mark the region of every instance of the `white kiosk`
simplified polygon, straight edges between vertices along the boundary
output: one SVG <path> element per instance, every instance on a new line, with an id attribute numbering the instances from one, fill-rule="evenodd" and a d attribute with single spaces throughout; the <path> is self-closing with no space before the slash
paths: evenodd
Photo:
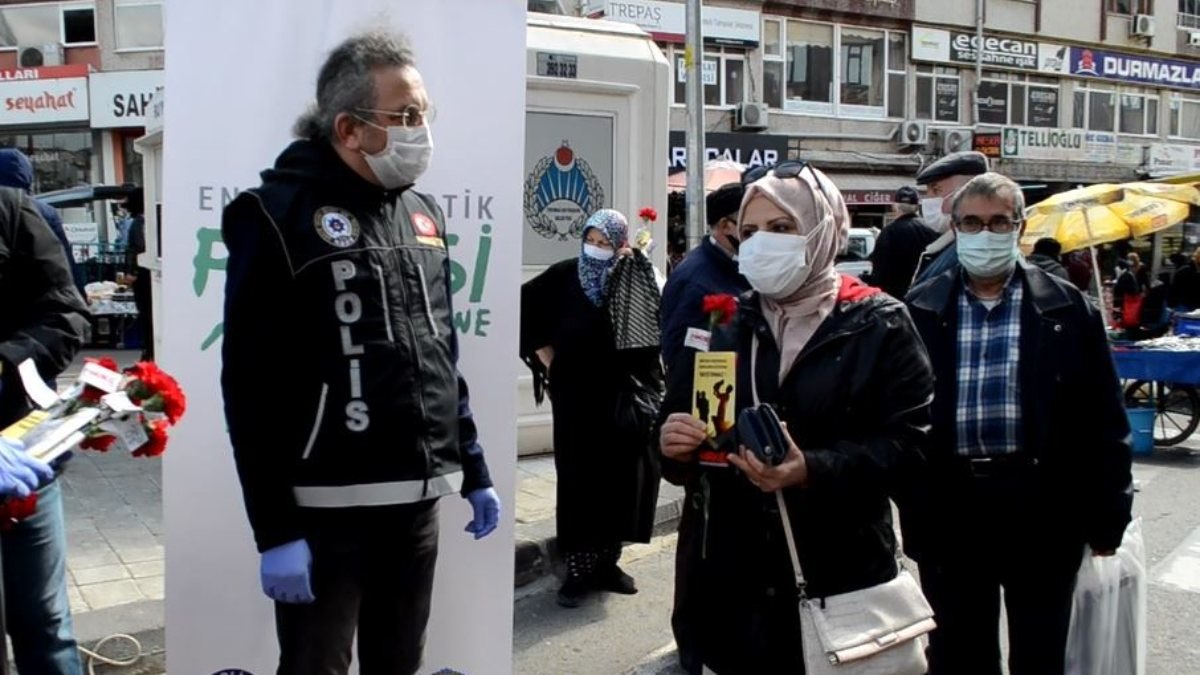
<path id="1" fill-rule="evenodd" d="M 582 224 L 599 208 L 616 208 L 630 219 L 631 235 L 642 225 L 638 212 L 650 206 L 660 215 L 652 229 L 656 247 L 652 256 L 659 269 L 665 269 L 670 70 L 668 61 L 648 34 L 630 24 L 531 13 L 527 21 L 526 176 L 524 186 L 523 269 L 526 280 L 558 261 L 579 255 Z M 539 454 L 552 448 L 550 403 L 539 408 L 534 405 L 531 377 L 526 373 L 519 382 L 519 454 Z"/>
<path id="2" fill-rule="evenodd" d="M 162 334 L 161 324 L 162 310 L 162 264 L 161 223 L 164 108 L 164 90 L 160 88 L 152 100 L 146 119 L 145 134 L 134 141 L 134 148 L 143 158 L 143 171 L 142 182 L 145 199 L 145 233 L 146 251 L 138 256 L 138 265 L 151 275 L 152 284 L 153 350 L 156 355 L 161 354 Z"/>

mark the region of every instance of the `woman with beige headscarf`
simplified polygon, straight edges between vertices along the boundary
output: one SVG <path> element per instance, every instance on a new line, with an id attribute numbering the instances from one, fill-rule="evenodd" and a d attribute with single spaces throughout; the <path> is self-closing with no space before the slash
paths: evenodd
<path id="1" fill-rule="evenodd" d="M 782 491 L 811 597 L 835 595 L 885 583 L 897 576 L 897 547 L 889 503 L 906 473 L 919 470 L 933 387 L 929 360 L 902 303 L 835 270 L 835 258 L 848 239 L 849 219 L 842 196 L 826 175 L 804 163 L 790 162 L 746 173 L 748 186 L 739 217 L 739 268 L 755 290 L 741 298 L 735 321 L 711 335 L 709 350 L 737 352 L 736 407 L 743 410 L 757 402 L 772 404 L 785 424 L 790 447 L 781 465 L 768 468 L 731 437 L 715 452 L 706 439 L 706 427 L 691 416 L 692 373 L 681 367 L 672 371 L 660 435 L 664 477 L 687 488 L 686 510 L 681 521 L 673 625 L 683 666 L 690 673 L 803 672 L 796 590 L 774 491 Z"/>

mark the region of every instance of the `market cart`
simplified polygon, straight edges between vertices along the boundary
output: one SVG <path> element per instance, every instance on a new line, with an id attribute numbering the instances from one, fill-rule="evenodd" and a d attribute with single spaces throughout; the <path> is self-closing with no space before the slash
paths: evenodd
<path id="1" fill-rule="evenodd" d="M 1156 446 L 1175 446 L 1192 436 L 1200 425 L 1200 338 L 1171 337 L 1114 346 L 1112 351 L 1119 377 L 1126 382 L 1125 395 L 1127 407 L 1151 407 L 1155 409 L 1154 438 Z"/>

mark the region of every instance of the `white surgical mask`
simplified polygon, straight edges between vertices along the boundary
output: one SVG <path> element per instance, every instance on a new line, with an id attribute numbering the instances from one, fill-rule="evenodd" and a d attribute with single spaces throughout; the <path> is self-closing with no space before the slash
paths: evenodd
<path id="1" fill-rule="evenodd" d="M 940 197 L 930 197 L 921 200 L 921 206 L 922 219 L 926 225 L 928 227 L 939 233 L 943 233 L 947 231 L 950 223 L 949 215 L 942 212 L 944 198 Z"/>
<path id="2" fill-rule="evenodd" d="M 388 139 L 384 148 L 376 154 L 363 153 L 367 163 L 383 187 L 389 190 L 414 184 L 429 166 L 433 148 L 429 125 L 413 126 L 393 126 L 385 127 L 363 120 L 366 124 L 386 132 Z"/>
<path id="3" fill-rule="evenodd" d="M 956 241 L 958 258 L 964 269 L 973 277 L 983 279 L 992 279 L 1007 275 L 1014 267 L 1019 256 L 1018 244 L 1019 232 L 999 234 L 985 230 L 972 234 L 957 233 Z"/>
<path id="4" fill-rule="evenodd" d="M 807 246 L 808 240 L 807 236 L 765 232 L 758 232 L 741 243 L 738 252 L 739 271 L 749 282 L 753 288 L 768 298 L 783 299 L 793 294 L 801 288 L 811 272 L 807 259 Z"/>
<path id="5" fill-rule="evenodd" d="M 583 246 L 583 253 L 590 258 L 601 261 L 607 261 L 613 258 L 614 254 L 613 250 L 604 248 L 591 244 L 585 243 Z"/>

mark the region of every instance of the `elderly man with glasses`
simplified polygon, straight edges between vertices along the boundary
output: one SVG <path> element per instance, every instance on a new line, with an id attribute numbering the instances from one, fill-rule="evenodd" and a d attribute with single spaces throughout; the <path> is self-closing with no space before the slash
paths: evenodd
<path id="1" fill-rule="evenodd" d="M 1007 610 L 1010 642 L 1009 672 L 1015 675 L 1062 673 L 1075 576 L 1086 546 L 1096 555 L 1113 555 L 1131 518 L 1132 492 L 1129 428 L 1100 313 L 1073 286 L 1024 261 L 1018 251 L 1024 203 L 1019 185 L 1004 176 L 988 172 L 971 180 L 954 197 L 951 222 L 957 237 L 958 265 L 914 288 L 907 297 L 912 317 L 930 353 L 936 378 L 928 456 L 930 471 L 907 486 L 908 499 L 900 499 L 906 551 L 919 562 L 923 586 L 938 617 L 930 648 L 931 674 L 1000 675 L 1001 663 L 998 630 L 1001 588 Z"/>

